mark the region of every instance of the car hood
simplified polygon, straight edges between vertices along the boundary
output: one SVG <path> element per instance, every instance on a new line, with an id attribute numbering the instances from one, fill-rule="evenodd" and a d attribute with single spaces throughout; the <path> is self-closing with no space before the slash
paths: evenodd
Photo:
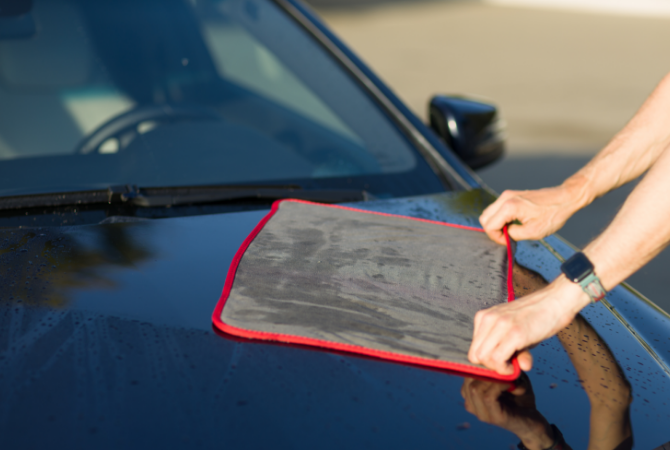
<path id="1" fill-rule="evenodd" d="M 214 332 L 210 319 L 235 252 L 266 212 L 258 211 L 154 220 L 112 219 L 98 225 L 66 228 L 0 229 L 0 442 L 7 448 L 47 446 L 51 448 L 235 447 L 240 448 L 434 448 L 488 448 L 514 446 L 519 440 L 509 431 L 479 421 L 465 410 L 460 391 L 465 379 L 457 374 L 301 347 L 240 340 Z M 632 386 L 633 401 L 630 412 L 636 446 L 651 449 L 670 439 L 663 425 L 670 419 L 670 396 L 666 361 L 667 317 L 650 310 L 650 304 L 627 289 L 616 288 L 607 301 L 584 309 L 583 315 L 608 345 Z M 589 433 L 590 402 L 564 348 L 554 337 L 533 349 L 535 366 L 528 374 L 535 392 L 537 409 L 561 430 L 572 448 L 587 447 Z M 356 204 L 360 208 L 476 226 L 478 214 L 491 198 L 484 191 L 472 191 Z M 550 279 L 558 275 L 559 255 L 573 251 L 555 237 L 546 243 L 524 242 L 518 244 L 517 261 Z"/>

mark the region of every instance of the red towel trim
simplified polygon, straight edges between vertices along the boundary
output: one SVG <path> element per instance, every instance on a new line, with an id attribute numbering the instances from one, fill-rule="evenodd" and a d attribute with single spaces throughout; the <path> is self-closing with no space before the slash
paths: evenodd
<path id="1" fill-rule="evenodd" d="M 274 202 L 270 211 L 256 226 L 244 241 L 236 253 L 228 272 L 222 294 L 213 313 L 212 321 L 219 330 L 232 335 L 252 339 L 256 339 L 312 346 L 370 356 L 397 362 L 414 364 L 431 367 L 451 370 L 463 373 L 506 381 L 516 380 L 521 372 L 516 356 L 512 361 L 514 372 L 510 375 L 502 375 L 492 370 L 459 363 L 412 356 L 368 348 L 360 346 L 292 335 L 243 329 L 226 324 L 220 319 L 223 309 L 232 289 L 236 271 L 244 254 L 252 242 L 266 224 L 278 210 L 281 202 L 291 202 L 309 204 L 391 217 L 395 217 L 480 232 L 484 231 L 479 228 L 392 214 L 370 211 L 337 205 L 328 205 L 293 199 L 282 199 Z M 505 226 L 504 231 L 507 240 L 508 270 L 507 288 L 508 292 L 508 302 L 514 300 L 514 293 L 512 277 L 513 269 L 513 257 L 509 237 Z"/>
<path id="2" fill-rule="evenodd" d="M 503 230 L 506 240 L 508 260 L 507 271 L 508 273 L 507 282 L 508 302 L 515 300 L 515 295 L 513 281 L 513 255 L 511 241 L 508 231 L 508 225 L 505 225 Z"/>

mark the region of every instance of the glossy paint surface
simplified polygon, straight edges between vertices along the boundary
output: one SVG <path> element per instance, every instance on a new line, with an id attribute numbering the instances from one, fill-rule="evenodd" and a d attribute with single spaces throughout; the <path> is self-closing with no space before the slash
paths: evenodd
<path id="1" fill-rule="evenodd" d="M 0 230 L 0 433 L 4 448 L 183 448 L 507 448 L 519 441 L 511 432 L 480 422 L 465 410 L 460 392 L 464 379 L 454 374 L 305 348 L 238 340 L 214 333 L 210 319 L 236 248 L 267 211 L 248 212 L 65 228 Z M 610 347 L 632 386 L 631 418 L 636 448 L 654 448 L 669 440 L 665 425 L 670 419 L 670 386 L 663 359 L 647 352 L 643 344 L 602 303 L 585 309 L 584 316 Z M 535 367 L 529 374 L 539 411 L 560 429 L 572 448 L 586 448 L 589 432 L 589 401 L 563 348 L 555 337 L 534 348 Z M 356 204 L 359 208 L 475 226 L 476 216 L 489 199 L 482 191 L 458 193 Z M 550 279 L 558 274 L 560 263 L 547 248 L 536 242 L 518 243 L 517 261 Z M 612 305 L 624 301 L 643 323 L 659 323 L 653 333 L 663 333 L 659 315 L 646 310 L 645 303 L 626 290 L 617 287 L 608 298 Z"/>

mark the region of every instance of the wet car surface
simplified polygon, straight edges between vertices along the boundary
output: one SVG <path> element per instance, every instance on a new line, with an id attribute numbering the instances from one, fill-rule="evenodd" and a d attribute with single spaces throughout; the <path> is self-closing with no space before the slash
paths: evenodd
<path id="1" fill-rule="evenodd" d="M 267 101 L 259 84 L 220 83 L 201 56 L 166 60 L 169 76 L 162 79 L 149 69 L 139 87 L 127 87 L 125 59 L 106 54 L 98 58 L 95 78 L 78 78 L 68 71 L 58 73 L 63 84 L 94 80 L 82 93 L 43 83 L 59 81 L 17 77 L 18 64 L 0 80 L 0 275 L 0 447 L 5 448 L 398 448 L 514 448 L 520 439 L 474 407 L 480 393 L 501 386 L 447 372 L 300 347 L 237 339 L 215 331 L 210 320 L 233 256 L 275 198 L 296 197 L 350 204 L 363 209 L 478 227 L 478 214 L 493 198 L 468 168 L 314 17 L 297 2 L 229 1 L 219 2 L 145 2 L 146 9 L 133 18 L 114 16 L 131 29 L 141 30 L 157 5 L 172 5 L 178 13 L 192 3 L 216 24 L 209 34 L 241 37 L 240 29 L 221 31 L 237 16 L 259 41 L 252 48 L 270 80 L 283 68 L 265 52 L 274 49 L 291 69 L 301 68 L 299 48 L 283 49 L 259 21 L 269 17 L 291 30 L 282 35 L 318 56 L 312 72 L 293 77 L 293 96 Z M 601 427 L 620 430 L 625 449 L 629 418 L 635 448 L 654 448 L 670 440 L 665 424 L 670 420 L 670 347 L 669 318 L 625 285 L 614 288 L 605 301 L 586 308 L 569 330 L 533 348 L 534 367 L 521 382 L 527 393 L 514 399 L 502 391 L 488 407 L 505 404 L 505 426 L 518 432 L 519 417 L 538 424 L 555 424 L 572 448 L 585 448 Z M 558 275 L 560 262 L 575 250 L 554 235 L 544 241 L 517 243 L 515 276 L 517 295 L 532 291 Z M 33 128 L 19 137 L 10 126 L 32 110 L 8 107 L 1 99 L 19 99 L 29 89 L 58 112 L 63 130 L 41 129 L 55 144 L 47 149 L 34 143 Z M 97 88 L 112 79 L 133 105 L 119 111 L 117 104 L 95 125 L 84 121 L 86 100 L 124 97 Z M 65 7 L 62 21 L 104 21 L 104 14 L 87 5 L 80 17 Z M 90 38 L 106 51 L 117 31 L 108 24 Z M 151 29 L 166 40 L 167 12 Z M 14 41 L 0 34 L 0 64 Z M 34 33 L 30 23 L 21 22 L 13 33 Z M 35 2 L 38 9 L 79 2 Z M 123 12 L 132 2 L 107 3 Z M 193 38 L 193 29 L 185 26 L 177 31 Z M 306 104 L 290 103 L 317 92 Z M 326 106 L 314 106 L 315 99 L 326 98 Z M 128 56 L 130 61 L 141 61 L 139 53 Z"/>

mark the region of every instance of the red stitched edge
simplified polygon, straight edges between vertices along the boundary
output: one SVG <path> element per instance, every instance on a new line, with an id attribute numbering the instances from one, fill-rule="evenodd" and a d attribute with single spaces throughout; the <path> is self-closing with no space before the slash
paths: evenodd
<path id="1" fill-rule="evenodd" d="M 515 300 L 515 295 L 513 281 L 513 257 L 511 241 L 508 231 L 508 225 L 505 225 L 503 229 L 504 234 L 506 239 L 508 262 L 507 267 L 508 276 L 507 277 L 507 282 L 508 302 Z"/>
<path id="2" fill-rule="evenodd" d="M 516 358 L 512 359 L 513 371 L 512 375 L 502 375 L 492 370 L 454 362 L 443 361 L 405 355 L 348 344 L 340 343 L 292 335 L 249 330 L 228 325 L 221 320 L 221 314 L 232 289 L 234 278 L 241 259 L 252 242 L 271 218 L 278 210 L 281 202 L 291 202 L 316 205 L 384 216 L 401 218 L 474 231 L 483 232 L 480 228 L 466 226 L 399 215 L 370 211 L 337 205 L 328 205 L 293 199 L 283 199 L 274 202 L 270 211 L 256 226 L 243 242 L 233 258 L 227 275 L 222 294 L 216 306 L 212 316 L 213 323 L 220 330 L 226 333 L 246 338 L 307 345 L 372 356 L 387 360 L 445 369 L 506 381 L 515 380 L 521 372 Z M 514 295 L 512 279 L 512 255 L 509 237 L 505 226 L 504 231 L 507 241 L 508 267 L 508 302 L 514 300 Z"/>

